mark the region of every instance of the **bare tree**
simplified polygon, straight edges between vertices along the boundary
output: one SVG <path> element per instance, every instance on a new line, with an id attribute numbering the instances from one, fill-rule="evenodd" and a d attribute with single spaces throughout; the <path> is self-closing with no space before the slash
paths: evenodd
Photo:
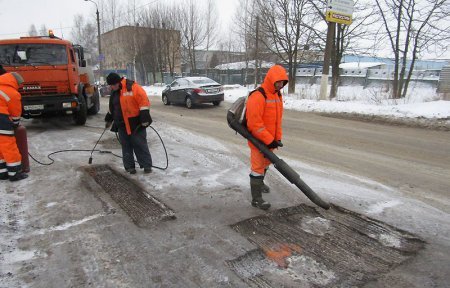
<path id="1" fill-rule="evenodd" d="M 39 30 L 39 34 L 42 35 L 48 35 L 48 30 L 45 24 L 41 25 L 41 26 Z"/>
<path id="2" fill-rule="evenodd" d="M 424 52 L 433 47 L 439 49 L 442 44 L 444 49 L 448 49 L 449 41 L 450 25 L 448 20 L 450 16 L 450 1 L 444 0 L 375 0 L 379 12 L 382 18 L 382 22 L 386 33 L 386 38 L 389 45 L 394 56 L 394 65 L 392 98 L 398 98 L 405 97 L 414 67 L 416 59 Z"/>
<path id="3" fill-rule="evenodd" d="M 216 7 L 215 2 L 214 0 L 207 0 L 206 7 L 206 44 L 205 48 L 207 52 L 209 51 L 212 45 L 215 41 L 217 36 L 218 28 L 218 15 Z M 206 61 L 205 66 L 206 72 L 209 67 L 208 56 L 208 52 L 206 55 Z"/>
<path id="4" fill-rule="evenodd" d="M 105 22 L 105 27 L 104 31 L 106 31 L 114 29 L 120 26 L 120 21 L 121 17 L 119 17 L 119 16 L 122 11 L 122 7 L 120 3 L 120 0 L 105 0 L 106 4 L 105 5 L 105 12 L 103 18 L 104 24 Z"/>
<path id="5" fill-rule="evenodd" d="M 133 66 L 133 77 L 132 75 L 133 80 L 137 81 L 137 71 L 139 65 L 137 63 L 138 54 L 140 53 L 139 45 L 142 40 L 143 35 L 145 39 L 145 35 L 138 30 L 139 24 L 137 20 L 138 17 L 136 8 L 136 0 L 128 0 L 128 2 L 125 10 L 127 10 L 123 13 L 123 18 L 125 18 L 125 24 L 134 27 L 133 31 L 132 36 L 129 40 L 127 52 L 129 55 L 131 62 Z M 145 71 L 141 71 L 144 73 L 145 75 Z"/>
<path id="6" fill-rule="evenodd" d="M 189 62 L 192 70 L 194 71 L 197 69 L 196 64 L 196 56 L 195 52 L 198 48 L 204 44 L 206 38 L 205 19 L 203 16 L 202 18 L 203 12 L 193 0 L 186 0 L 179 10 L 179 16 L 178 21 L 182 35 L 182 44 L 183 48 L 187 51 L 188 57 Z"/>
<path id="7" fill-rule="evenodd" d="M 267 37 L 262 39 L 264 45 L 279 57 L 288 67 L 289 80 L 288 93 L 295 93 L 295 80 L 296 68 L 298 61 L 298 55 L 300 48 L 307 44 L 312 38 L 302 36 L 309 35 L 308 30 L 302 23 L 310 23 L 315 21 L 314 14 L 314 7 L 310 6 L 308 0 L 256 0 L 261 20 L 260 24 L 262 33 Z"/>
<path id="8" fill-rule="evenodd" d="M 32 24 L 29 29 L 28 31 L 28 35 L 31 36 L 37 36 L 38 33 L 37 32 L 36 28 L 34 24 Z"/>
<path id="9" fill-rule="evenodd" d="M 91 58 L 92 64 L 97 64 L 98 55 L 97 42 L 97 28 L 95 24 L 87 21 L 86 20 L 83 15 L 79 14 L 74 16 L 73 27 L 71 31 L 71 41 L 84 47 L 87 52 L 92 56 Z"/>
<path id="10" fill-rule="evenodd" d="M 239 50 L 243 50 L 244 54 L 245 67 L 244 84 L 249 84 L 249 61 L 253 58 L 255 54 L 256 34 L 256 21 L 255 0 L 239 0 L 239 9 L 237 9 L 233 19 L 234 26 L 233 31 L 235 35 L 237 35 L 236 39 L 239 39 L 238 42 L 241 45 Z"/>
<path id="11" fill-rule="evenodd" d="M 174 77 L 175 62 L 179 59 L 180 47 L 180 32 L 175 31 L 178 25 L 177 18 L 177 10 L 175 6 L 163 4 L 151 7 L 150 7 L 140 15 L 143 26 L 153 28 L 152 32 L 146 40 L 144 44 L 145 49 L 142 52 L 142 56 L 146 64 L 152 70 L 154 81 L 156 81 L 156 74 L 157 72 L 161 73 L 161 78 L 164 77 L 163 73 L 168 71 Z"/>

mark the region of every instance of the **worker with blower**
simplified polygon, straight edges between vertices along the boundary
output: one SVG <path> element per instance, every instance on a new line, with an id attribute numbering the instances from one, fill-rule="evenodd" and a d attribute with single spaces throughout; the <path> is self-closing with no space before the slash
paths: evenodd
<path id="1" fill-rule="evenodd" d="M 131 174 L 135 174 L 136 172 L 134 157 L 133 153 L 135 154 L 140 167 L 144 169 L 144 173 L 152 173 L 152 158 L 148 147 L 146 129 L 152 122 L 150 111 L 150 102 L 144 89 L 139 85 L 133 81 L 121 77 L 116 73 L 110 73 L 107 77 L 107 83 L 111 88 L 111 93 L 109 101 L 109 111 L 105 117 L 106 124 L 104 128 L 108 128 L 112 126 L 111 131 L 118 132 L 120 141 L 122 148 L 123 164 L 126 171 Z"/>
<path id="2" fill-rule="evenodd" d="M 278 64 L 269 69 L 263 82 L 260 88 L 252 93 L 248 98 L 246 109 L 247 129 L 253 136 L 262 142 L 272 151 L 277 148 L 283 146 L 281 141 L 282 137 L 282 124 L 283 106 L 281 90 L 288 82 L 288 77 L 284 68 Z M 251 205 L 264 210 L 270 209 L 270 203 L 266 201 L 262 198 L 262 193 L 267 193 L 271 190 L 264 182 L 265 175 L 271 163 L 249 140 L 248 143 L 250 150 L 251 169 L 250 178 L 250 185 L 252 198 Z"/>
<path id="3" fill-rule="evenodd" d="M 28 174 L 22 172 L 22 158 L 17 145 L 14 132 L 14 128 L 18 127 L 22 110 L 21 95 L 18 91 L 19 87 L 24 81 L 20 74 L 15 72 L 7 73 L 1 66 L 0 73 L 0 154 L 0 179 L 2 180 L 19 181 L 27 178 Z"/>

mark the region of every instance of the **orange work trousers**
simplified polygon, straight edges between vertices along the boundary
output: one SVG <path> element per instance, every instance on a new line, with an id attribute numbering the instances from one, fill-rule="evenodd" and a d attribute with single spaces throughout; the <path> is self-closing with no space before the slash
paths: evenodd
<path id="1" fill-rule="evenodd" d="M 13 176 L 21 170 L 21 155 L 18 149 L 15 136 L 0 135 L 0 167 L 2 167 L 6 161 L 6 165 L 8 176 Z M 0 175 L 5 170 L 0 168 Z"/>
<path id="2" fill-rule="evenodd" d="M 251 151 L 250 155 L 251 167 L 251 171 L 253 176 L 263 176 L 265 172 L 265 170 L 271 163 L 269 159 L 265 158 L 264 154 L 260 152 L 257 148 L 253 147 L 250 147 L 250 151 Z M 274 149 L 270 149 L 271 151 Z"/>

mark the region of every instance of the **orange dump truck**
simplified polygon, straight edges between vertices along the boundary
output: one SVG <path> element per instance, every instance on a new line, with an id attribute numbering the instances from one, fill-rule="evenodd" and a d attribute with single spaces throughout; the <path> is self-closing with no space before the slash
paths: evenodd
<path id="1" fill-rule="evenodd" d="M 84 125 L 88 114 L 96 114 L 100 108 L 100 102 L 98 89 L 94 82 L 94 77 L 92 69 L 86 65 L 83 48 L 70 42 L 56 37 L 51 32 L 49 36 L 23 37 L 16 39 L 0 40 L 0 64 L 9 72 L 18 72 L 24 79 L 24 83 L 20 86 L 19 91 L 22 95 L 23 113 L 23 118 L 45 117 L 53 115 L 72 114 L 76 125 Z"/>

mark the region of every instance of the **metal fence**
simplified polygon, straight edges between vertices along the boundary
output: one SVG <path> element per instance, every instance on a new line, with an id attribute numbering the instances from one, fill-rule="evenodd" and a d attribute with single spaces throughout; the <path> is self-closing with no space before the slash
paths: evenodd
<path id="1" fill-rule="evenodd" d="M 253 70 L 246 71 L 245 69 L 237 70 L 226 70 L 210 69 L 206 71 L 204 70 L 194 72 L 178 74 L 163 73 L 158 75 L 156 81 L 150 80 L 150 84 L 159 83 L 169 84 L 175 79 L 181 77 L 208 77 L 224 85 L 233 84 L 238 84 L 243 85 L 255 83 L 255 75 Z M 340 86 L 347 86 L 356 85 L 366 87 L 375 84 L 388 84 L 392 82 L 394 73 L 392 69 L 341 69 Z M 296 72 L 296 83 L 301 84 L 320 84 L 320 80 L 322 76 L 322 68 L 299 68 Z M 426 83 L 433 87 L 437 88 L 440 80 L 440 75 L 441 71 L 432 70 L 422 71 L 418 70 L 413 72 L 411 78 L 412 81 Z M 259 74 L 259 78 L 256 83 L 262 83 L 268 69 L 262 69 Z M 331 70 L 329 76 L 331 78 Z M 153 79 L 151 76 L 147 78 Z"/>

